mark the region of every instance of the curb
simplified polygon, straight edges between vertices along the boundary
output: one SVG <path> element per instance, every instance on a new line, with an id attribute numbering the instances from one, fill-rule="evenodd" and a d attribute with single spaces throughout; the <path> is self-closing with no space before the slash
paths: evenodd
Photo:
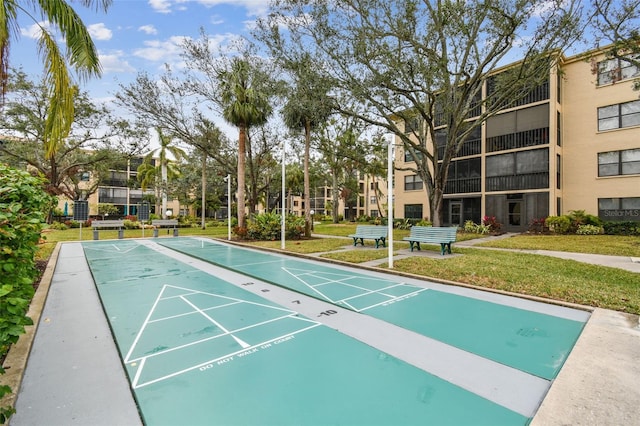
<path id="1" fill-rule="evenodd" d="M 5 374 L 1 376 L 2 384 L 7 385 L 13 389 L 11 393 L 4 396 L 0 401 L 0 406 L 6 406 L 15 407 L 15 403 L 19 392 L 29 356 L 37 330 L 56 266 L 61 246 L 61 242 L 58 242 L 51 255 L 34 296 L 29 307 L 27 314 L 33 321 L 33 325 L 25 327 L 25 333 L 19 337 L 18 341 L 12 345 L 5 359 L 3 366 L 5 370 Z"/>

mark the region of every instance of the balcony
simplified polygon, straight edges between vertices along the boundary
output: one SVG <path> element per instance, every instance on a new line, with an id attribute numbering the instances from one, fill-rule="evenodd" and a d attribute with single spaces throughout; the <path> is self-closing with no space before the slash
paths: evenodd
<path id="1" fill-rule="evenodd" d="M 548 188 L 549 186 L 549 172 L 540 172 L 538 173 L 533 173 L 516 175 L 488 177 L 486 179 L 486 191 L 520 190 Z"/>
<path id="2" fill-rule="evenodd" d="M 473 178 L 469 178 L 452 180 L 448 180 L 445 187 L 445 194 L 472 193 L 476 193 L 481 191 L 481 177 L 475 177 Z"/>

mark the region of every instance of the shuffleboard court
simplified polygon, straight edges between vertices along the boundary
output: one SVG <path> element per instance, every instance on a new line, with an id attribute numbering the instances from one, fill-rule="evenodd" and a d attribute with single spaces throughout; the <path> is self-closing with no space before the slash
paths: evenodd
<path id="1" fill-rule="evenodd" d="M 328 424 L 377 425 L 450 424 L 525 425 L 529 418 L 461 388 L 385 353 L 227 281 L 224 268 L 213 274 L 158 252 L 137 241 L 96 241 L 82 243 L 83 248 L 144 422 L 149 425 L 201 424 L 248 425 L 324 425 Z M 235 252 L 245 258 L 247 252 Z"/>
<path id="2" fill-rule="evenodd" d="M 207 261 L 340 306 L 375 317 L 464 350 L 548 380 L 555 378 L 578 338 L 588 318 L 588 313 L 566 308 L 550 310 L 553 314 L 546 313 L 543 304 L 531 303 L 527 309 L 509 304 L 516 298 L 505 298 L 499 303 L 482 299 L 482 292 L 469 290 L 463 295 L 441 290 L 442 286 L 431 285 L 420 286 L 406 282 L 403 278 L 342 269 L 337 266 L 242 248 L 204 239 L 190 238 L 176 238 L 157 241 L 161 245 Z"/>

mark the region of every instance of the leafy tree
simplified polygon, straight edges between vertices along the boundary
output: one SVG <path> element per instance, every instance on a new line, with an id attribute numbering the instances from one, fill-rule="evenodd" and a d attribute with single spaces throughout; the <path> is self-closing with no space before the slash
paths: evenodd
<path id="1" fill-rule="evenodd" d="M 311 131 L 327 120 L 332 112 L 332 100 L 327 94 L 329 88 L 320 74 L 316 72 L 315 67 L 308 54 L 303 53 L 301 57 L 286 57 L 284 54 L 280 55 L 283 67 L 289 72 L 292 81 L 286 95 L 287 99 L 282 111 L 284 122 L 291 130 L 304 132 L 304 201 L 305 237 L 311 237 L 310 223 L 311 219 L 310 212 L 310 181 L 309 172 L 311 141 Z"/>
<path id="2" fill-rule="evenodd" d="M 395 134 L 417 161 L 415 167 L 407 168 L 420 176 L 426 186 L 432 221 L 436 227 L 442 223 L 443 196 L 450 162 L 463 145 L 466 138 L 488 118 L 522 97 L 546 79 L 556 60 L 550 53 L 570 44 L 579 36 L 579 1 L 553 2 L 538 0 L 489 0 L 480 2 L 403 0 L 394 2 L 379 0 L 351 0 L 337 3 L 320 0 L 275 0 L 269 16 L 259 22 L 256 36 L 273 51 L 309 52 L 318 70 L 323 70 L 335 92 L 347 94 L 339 99 L 351 99 L 345 104 L 337 99 L 339 111 Z M 498 78 L 492 78 L 492 73 L 515 53 L 523 59 Z M 441 156 L 434 147 L 436 129 L 443 126 L 447 129 Z M 487 102 L 482 100 L 482 89 L 492 79 L 492 96 Z"/>
<path id="3" fill-rule="evenodd" d="M 610 44 L 606 51 L 607 57 L 621 59 L 640 68 L 640 0 L 592 0 L 593 4 L 591 22 L 595 36 L 595 42 L 598 47 L 603 43 Z M 634 83 L 634 90 L 640 90 L 640 78 L 635 78 Z M 613 81 L 618 80 L 614 77 Z"/>
<path id="4" fill-rule="evenodd" d="M 33 283 L 38 274 L 34 258 L 37 250 L 43 223 L 46 213 L 53 206 L 53 198 L 43 191 L 43 180 L 30 176 L 27 172 L 14 169 L 0 163 L 0 248 L 0 319 L 0 359 L 3 359 L 9 348 L 25 331 L 24 326 L 32 324 L 32 320 L 26 315 L 34 292 Z M 15 411 L 13 407 L 0 406 L 0 424 L 4 424 Z M 11 392 L 11 387 L 0 384 L 0 401 Z M 0 375 L 5 373 L 0 362 Z"/>
<path id="5" fill-rule="evenodd" d="M 165 129 L 182 142 L 199 150 L 202 164 L 201 173 L 201 205 L 208 205 L 204 201 L 206 197 L 207 168 L 205 166 L 208 158 L 212 158 L 216 164 L 225 169 L 224 175 L 235 168 L 235 162 L 230 154 L 230 142 L 217 126 L 200 111 L 197 106 L 198 101 L 188 92 L 184 81 L 179 81 L 168 68 L 159 79 L 155 80 L 146 73 L 139 73 L 134 82 L 127 85 L 121 85 L 119 91 L 116 95 L 116 103 L 125 108 L 140 122 L 144 123 L 149 127 L 157 127 Z M 203 208 L 201 218 L 201 228 L 205 228 L 205 211 Z"/>
<path id="6" fill-rule="evenodd" d="M 94 76 L 100 76 L 101 72 L 97 50 L 92 41 L 88 30 L 70 4 L 64 0 L 0 0 L 0 83 L 3 95 L 7 88 L 11 40 L 19 35 L 18 15 L 22 15 L 33 20 L 40 30 L 38 38 L 39 51 L 43 54 L 46 85 L 48 91 L 45 124 L 43 135 L 44 151 L 47 158 L 52 157 L 64 142 L 72 126 L 75 114 L 74 107 L 75 96 L 78 90 L 72 79 L 70 67 L 74 68 L 81 80 Z M 43 15 L 61 35 L 65 42 L 67 54 L 63 53 L 54 36 L 49 30 L 33 17 Z M 106 11 L 113 0 L 81 0 L 80 3 L 84 6 Z"/>
<path id="7" fill-rule="evenodd" d="M 238 223 L 241 228 L 246 227 L 245 214 L 245 164 L 247 148 L 247 136 L 250 128 L 264 125 L 273 111 L 270 102 L 273 86 L 268 64 L 247 52 L 240 56 L 229 57 L 225 55 L 215 56 L 211 50 L 209 38 L 203 33 L 198 41 L 187 41 L 184 46 L 186 63 L 199 75 L 192 75 L 189 86 L 191 90 L 210 102 L 213 108 L 217 108 L 228 123 L 238 128 L 239 133 L 238 142 L 237 177 L 238 199 Z"/>
<path id="8" fill-rule="evenodd" d="M 0 130 L 3 134 L 15 136 L 6 138 L 0 145 L 0 159 L 17 167 L 28 166 L 49 181 L 46 186 L 47 192 L 53 195 L 63 195 L 73 200 L 83 198 L 95 191 L 111 165 L 127 156 L 138 152 L 145 139 L 139 130 L 112 119 L 108 111 L 102 106 L 94 105 L 85 92 L 78 92 L 74 94 L 75 114 L 70 132 L 53 153 L 47 156 L 46 145 L 46 126 L 50 93 L 43 78 L 36 82 L 30 80 L 23 71 L 13 72 L 9 79 L 8 92 L 0 116 Z M 82 173 L 90 173 L 92 178 L 81 187 L 80 182 Z"/>
<path id="9" fill-rule="evenodd" d="M 157 128 L 160 147 L 152 151 L 146 155 L 143 162 L 138 169 L 138 178 L 141 183 L 141 186 L 144 192 L 149 185 L 155 185 L 160 193 L 162 218 L 166 219 L 167 200 L 168 192 L 168 180 L 174 178 L 180 174 L 177 162 L 181 161 L 187 155 L 181 148 L 173 145 L 174 139 L 169 135 L 165 135 L 161 128 Z M 158 163 L 155 167 L 152 163 L 157 152 L 158 156 Z M 169 154 L 172 156 L 175 161 L 169 160 Z"/>
<path id="10" fill-rule="evenodd" d="M 344 117 L 336 115 L 332 117 L 320 127 L 317 136 L 317 148 L 331 178 L 332 196 L 332 216 L 334 224 L 339 222 L 339 214 L 338 207 L 340 197 L 350 192 L 345 192 L 340 189 L 346 187 L 348 179 L 363 161 L 359 161 L 354 157 L 361 156 L 367 150 L 357 145 L 363 128 L 360 121 L 351 117 Z"/>

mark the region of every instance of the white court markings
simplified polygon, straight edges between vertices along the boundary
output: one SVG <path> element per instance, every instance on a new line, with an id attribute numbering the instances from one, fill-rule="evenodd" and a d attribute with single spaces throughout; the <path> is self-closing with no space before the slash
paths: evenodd
<path id="1" fill-rule="evenodd" d="M 394 303 L 420 294 L 429 289 L 402 282 L 368 276 L 333 272 L 327 272 L 314 269 L 290 268 L 283 266 L 282 270 L 300 282 L 309 291 L 302 291 L 306 294 L 346 308 L 356 312 L 362 312 L 383 305 Z M 185 240 L 172 242 L 169 246 L 196 247 L 204 248 L 206 243 L 208 249 L 227 251 L 229 247 L 212 243 L 203 239 L 196 239 L 197 242 Z M 251 262 L 226 266 L 232 269 L 236 269 L 269 264 L 280 264 L 284 261 L 280 257 L 273 260 Z M 264 254 L 266 258 L 275 257 L 271 254 Z M 282 286 L 284 283 L 275 283 Z M 267 277 L 259 278 L 268 280 Z M 334 297 L 337 293 L 340 297 Z"/>
<path id="2" fill-rule="evenodd" d="M 357 312 L 361 312 L 382 305 L 389 304 L 415 296 L 429 289 L 401 282 L 397 282 L 366 276 L 322 271 L 283 267 L 282 269 L 304 285 L 316 296 L 335 304 L 340 305 Z M 348 293 L 346 297 L 335 298 L 331 293 Z M 337 291 L 335 286 L 340 287 Z"/>
<path id="3" fill-rule="evenodd" d="M 299 316 L 295 311 L 251 301 L 170 285 L 164 285 L 147 315 L 124 359 L 124 363 L 135 371 L 131 381 L 132 388 L 135 389 L 165 380 L 198 369 L 203 371 L 216 365 L 220 365 L 237 355 L 253 351 L 280 339 L 286 339 L 321 325 L 321 323 Z M 229 315 L 229 309 L 236 311 L 243 308 L 245 314 L 252 311 L 258 311 L 266 319 L 250 321 L 248 325 L 237 320 L 237 315 Z M 183 337 L 189 335 L 185 342 L 173 346 L 163 345 L 164 329 L 181 332 Z M 195 316 L 200 325 L 209 324 L 207 334 L 189 333 L 184 320 L 190 317 L 192 322 Z M 152 373 L 145 373 L 145 369 L 152 362 Z M 239 333 L 253 337 L 251 341 L 244 337 L 238 337 Z"/>

